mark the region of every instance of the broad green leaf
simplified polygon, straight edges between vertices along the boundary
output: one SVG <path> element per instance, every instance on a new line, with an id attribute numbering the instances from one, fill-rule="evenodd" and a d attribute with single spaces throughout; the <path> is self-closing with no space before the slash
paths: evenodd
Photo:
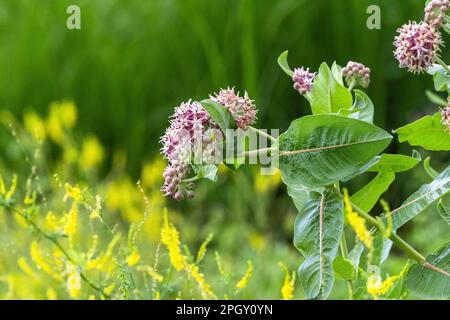
<path id="1" fill-rule="evenodd" d="M 450 87 L 450 76 L 442 66 L 438 64 L 432 64 L 434 65 L 429 68 L 428 67 L 427 73 L 433 76 L 433 78 L 435 90 L 440 91 L 448 91 Z"/>
<path id="2" fill-rule="evenodd" d="M 369 123 L 373 123 L 374 110 L 374 106 L 370 98 L 362 91 L 358 89 L 354 89 L 355 97 L 355 101 L 353 107 L 354 110 L 358 111 L 350 114 L 349 117 L 352 118 L 368 122 Z"/>
<path id="3" fill-rule="evenodd" d="M 336 257 L 333 263 L 333 268 L 336 274 L 343 279 L 348 281 L 354 279 L 356 275 L 356 269 L 351 260 L 343 258 L 342 256 L 337 256 L 339 257 Z"/>
<path id="4" fill-rule="evenodd" d="M 403 142 L 407 141 L 411 146 L 420 146 L 428 150 L 435 151 L 445 151 L 450 150 L 450 133 L 447 126 L 444 126 L 441 122 L 441 114 L 438 112 L 431 116 L 426 116 L 396 130 L 395 131 L 398 135 L 399 142 Z"/>
<path id="5" fill-rule="evenodd" d="M 401 206 L 391 211 L 393 222 L 393 229 L 396 230 L 430 206 L 431 204 L 435 203 L 445 195 L 450 193 L 450 165 L 445 170 L 436 177 L 431 183 L 421 186 L 418 190 L 405 200 Z"/>
<path id="6" fill-rule="evenodd" d="M 361 189 L 357 192 L 351 196 L 351 202 L 366 212 L 369 212 L 375 205 L 382 194 L 387 191 L 387 190 L 391 184 L 395 179 L 395 174 L 391 172 L 380 172 L 377 176 Z"/>
<path id="7" fill-rule="evenodd" d="M 448 206 L 444 203 L 444 199 L 440 199 L 438 203 L 437 208 L 439 213 L 446 223 L 450 225 L 450 206 Z M 450 202 L 450 197 L 446 197 L 447 202 Z"/>
<path id="8" fill-rule="evenodd" d="M 303 117 L 292 122 L 288 130 L 279 137 L 280 155 L 280 164 L 284 181 L 288 184 L 300 184 L 310 187 L 326 186 L 358 172 L 360 168 L 385 148 L 392 138 L 390 134 L 379 128 L 366 122 L 334 115 L 313 115 Z"/>
<path id="9" fill-rule="evenodd" d="M 308 299 L 326 299 L 331 292 L 334 282 L 333 262 L 336 256 L 343 228 L 343 206 L 342 201 L 339 196 L 329 190 L 325 190 L 322 194 L 313 191 L 310 198 L 305 204 L 302 210 L 298 215 L 295 222 L 294 233 L 294 246 L 305 256 L 305 260 L 299 268 L 299 277 L 305 292 Z"/>
<path id="10" fill-rule="evenodd" d="M 411 293 L 420 298 L 431 299 L 445 299 L 450 297 L 450 244 L 449 242 L 436 252 L 427 256 L 425 264 L 416 264 L 411 267 L 407 277 L 406 284 Z"/>
<path id="11" fill-rule="evenodd" d="M 370 167 L 367 171 L 380 172 L 400 172 L 407 171 L 411 169 L 417 165 L 421 160 L 420 154 L 416 153 L 411 157 L 405 155 L 397 154 L 383 154 L 376 157 L 376 163 Z"/>
<path id="12" fill-rule="evenodd" d="M 340 66 L 335 62 L 334 61 L 331 70 L 333 75 L 336 80 L 340 85 L 344 86 L 342 72 L 342 67 Z"/>
<path id="13" fill-rule="evenodd" d="M 302 210 L 304 205 L 309 198 L 309 193 L 312 191 L 320 192 L 323 190 L 321 189 L 312 189 L 304 186 L 300 184 L 286 184 L 287 186 L 287 190 L 288 194 L 292 199 L 296 208 L 299 212 Z"/>
<path id="14" fill-rule="evenodd" d="M 224 132 L 228 129 L 232 128 L 236 128 L 235 122 L 229 111 L 224 107 L 211 99 L 207 99 L 200 102 L 203 107 L 208 113 L 210 116 Z"/>
<path id="15" fill-rule="evenodd" d="M 445 99 L 436 94 L 429 90 L 426 90 L 425 93 L 430 102 L 431 102 L 440 106 L 445 107 L 447 106 L 447 103 Z"/>
<path id="16" fill-rule="evenodd" d="M 334 77 L 332 72 L 326 63 L 322 63 L 316 76 L 313 85 L 310 97 L 312 98 L 311 105 L 312 113 L 315 114 L 332 113 L 336 113 L 341 109 L 346 109 L 351 107 L 353 98 L 349 90 L 339 83 Z"/>
<path id="17" fill-rule="evenodd" d="M 294 73 L 291 69 L 287 60 L 288 52 L 286 49 L 278 58 L 278 63 L 281 68 L 291 79 Z"/>

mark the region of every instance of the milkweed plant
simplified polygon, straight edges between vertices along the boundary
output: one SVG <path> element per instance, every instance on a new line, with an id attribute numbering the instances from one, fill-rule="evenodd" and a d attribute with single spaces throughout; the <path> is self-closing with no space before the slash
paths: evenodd
<path id="1" fill-rule="evenodd" d="M 336 276 L 347 281 L 349 298 L 399 299 L 405 296 L 407 291 L 417 298 L 448 298 L 450 294 L 450 242 L 445 243 L 435 251 L 424 256 L 398 235 L 397 231 L 415 217 L 430 207 L 436 207 L 444 219 L 443 223 L 449 223 L 450 209 L 444 202 L 450 192 L 450 165 L 439 173 L 431 167 L 429 158 L 424 160 L 424 167 L 431 181 L 412 194 L 397 208 L 393 209 L 380 197 L 395 182 L 396 174 L 410 170 L 422 161 L 420 153 L 414 149 L 412 155 L 382 153 L 392 141 L 393 136 L 373 123 L 375 107 L 370 98 L 363 90 L 370 85 L 371 69 L 361 63 L 350 60 L 344 68 L 334 62 L 331 67 L 324 62 L 316 72 L 305 67 L 289 68 L 287 50 L 278 57 L 279 66 L 291 78 L 293 88 L 309 102 L 312 114 L 294 120 L 286 131 L 279 135 L 254 127 L 257 117 L 256 104 L 245 91 L 242 95 L 234 88 L 222 89 L 205 100 L 184 102 L 176 108 L 168 129 L 162 138 L 162 153 L 169 163 L 165 170 L 163 192 L 178 201 L 195 196 L 195 183 L 202 178 L 216 180 L 217 164 L 224 164 L 236 171 L 243 163 L 268 165 L 263 174 L 270 174 L 280 168 L 283 182 L 298 212 L 294 227 L 293 244 L 304 258 L 298 269 L 298 277 L 308 299 L 325 299 L 331 294 Z M 441 32 L 450 33 L 449 0 L 431 0 L 426 3 L 423 22 L 410 21 L 398 29 L 394 42 L 394 56 L 400 67 L 413 74 L 427 73 L 432 75 L 436 91 L 450 92 L 450 69 L 439 55 L 444 45 Z M 450 151 L 450 107 L 448 102 L 435 93 L 426 93 L 438 106 L 435 114 L 426 116 L 393 131 L 399 141 L 431 151 Z M 379 267 L 387 259 L 393 246 L 405 253 L 405 265 L 399 274 L 384 279 Z M 366 172 L 375 172 L 376 176 L 366 185 L 351 193 L 344 187 L 345 183 Z M 347 245 L 345 229 L 351 229 L 356 239 L 352 248 Z M 378 201 L 383 212 L 372 212 Z"/>

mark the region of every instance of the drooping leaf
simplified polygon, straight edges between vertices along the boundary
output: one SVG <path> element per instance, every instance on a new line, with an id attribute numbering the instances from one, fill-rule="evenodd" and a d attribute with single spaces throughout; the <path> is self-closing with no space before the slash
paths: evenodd
<path id="1" fill-rule="evenodd" d="M 366 212 L 369 212 L 375 205 L 382 194 L 387 191 L 387 190 L 391 184 L 395 179 L 395 174 L 392 172 L 380 172 L 377 176 L 361 189 L 357 192 L 351 196 L 351 202 Z"/>
<path id="2" fill-rule="evenodd" d="M 336 256 L 343 228 L 343 208 L 342 201 L 339 196 L 329 190 L 325 190 L 322 194 L 313 191 L 310 198 L 305 204 L 302 210 L 298 215 L 295 222 L 294 235 L 294 244 L 299 251 L 305 256 L 305 260 L 299 268 L 299 277 L 305 292 L 308 299 L 326 299 L 331 292 L 334 282 L 333 262 Z"/>
<path id="3" fill-rule="evenodd" d="M 343 78 L 342 73 L 342 67 L 337 64 L 336 61 L 334 61 L 331 68 L 332 73 L 337 82 L 341 85 L 344 86 Z"/>
<path id="4" fill-rule="evenodd" d="M 232 129 L 236 127 L 234 119 L 231 114 L 226 108 L 214 101 L 210 99 L 205 99 L 200 102 L 203 107 L 208 113 L 210 116 L 219 126 L 224 132 L 228 129 Z"/>
<path id="5" fill-rule="evenodd" d="M 431 102 L 440 106 L 445 107 L 447 106 L 447 101 L 438 95 L 429 90 L 426 90 L 425 93 L 430 102 Z"/>
<path id="6" fill-rule="evenodd" d="M 438 112 L 433 115 L 423 117 L 394 131 L 398 134 L 399 143 L 407 141 L 411 146 L 420 146 L 428 150 L 435 151 L 445 151 L 450 150 L 450 131 L 449 133 L 448 128 L 441 123 L 441 114 Z"/>
<path id="7" fill-rule="evenodd" d="M 313 85 L 311 93 L 311 108 L 313 114 L 336 113 L 341 109 L 349 109 L 352 105 L 353 99 L 350 91 L 336 80 L 332 72 L 326 63 L 322 63 L 316 76 Z"/>
<path id="8" fill-rule="evenodd" d="M 420 298 L 433 299 L 445 299 L 450 297 L 450 242 L 449 242 L 434 253 L 427 256 L 425 264 L 416 264 L 411 267 L 407 277 L 406 284 L 411 293 Z"/>
<path id="9" fill-rule="evenodd" d="M 437 205 L 437 208 L 440 215 L 444 220 L 448 224 L 450 225 L 450 206 L 448 206 L 445 202 L 444 204 L 444 200 L 445 199 L 440 199 Z M 450 197 L 448 196 L 444 198 L 448 201 L 446 202 L 450 202 Z"/>
<path id="10" fill-rule="evenodd" d="M 355 101 L 352 109 L 357 110 L 357 112 L 351 113 L 348 117 L 368 122 L 369 123 L 373 123 L 374 110 L 374 106 L 371 100 L 366 93 L 358 89 L 354 89 L 355 97 Z"/>
<path id="11" fill-rule="evenodd" d="M 336 274 L 343 279 L 348 281 L 354 279 L 356 275 L 356 269 L 351 260 L 343 258 L 342 256 L 337 256 L 339 257 L 336 257 L 333 263 L 333 268 Z"/>
<path id="12" fill-rule="evenodd" d="M 424 161 L 423 163 L 424 169 L 431 178 L 434 179 L 439 175 L 439 172 L 438 172 L 431 166 L 430 161 L 430 157 L 427 157 Z"/>
<path id="13" fill-rule="evenodd" d="M 450 165 L 445 170 L 436 177 L 431 183 L 421 186 L 418 190 L 405 200 L 401 206 L 391 211 L 393 223 L 393 230 L 396 230 L 430 206 L 431 204 L 435 203 L 445 195 L 450 193 Z"/>
<path id="14" fill-rule="evenodd" d="M 281 68 L 291 79 L 294 73 L 291 69 L 287 60 L 288 52 L 286 49 L 278 58 L 278 63 Z"/>
<path id="15" fill-rule="evenodd" d="M 360 167 L 364 165 L 385 148 L 392 138 L 390 134 L 379 128 L 366 122 L 334 115 L 315 115 L 303 117 L 292 122 L 288 130 L 279 137 L 280 155 L 280 164 L 284 181 L 288 184 L 294 184 L 298 183 L 310 187 L 318 187 L 332 184 L 359 171 Z"/>
<path id="16" fill-rule="evenodd" d="M 376 157 L 376 162 L 366 171 L 381 172 L 402 172 L 407 171 L 411 169 L 417 165 L 421 160 L 420 154 L 416 153 L 413 154 L 413 158 L 408 156 L 399 154 L 383 154 Z"/>

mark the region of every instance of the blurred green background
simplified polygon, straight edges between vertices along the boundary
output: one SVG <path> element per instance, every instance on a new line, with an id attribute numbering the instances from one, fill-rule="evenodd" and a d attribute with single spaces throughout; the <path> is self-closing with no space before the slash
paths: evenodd
<path id="1" fill-rule="evenodd" d="M 288 49 L 291 67 L 304 66 L 316 71 L 322 61 L 344 65 L 350 60 L 362 62 L 372 69 L 372 82 L 368 92 L 375 105 L 375 123 L 390 131 L 424 115 L 436 112 L 437 107 L 427 102 L 424 91 L 433 87 L 428 75 L 414 76 L 399 68 L 393 56 L 393 40 L 397 28 L 409 20 L 421 20 L 425 1 L 411 0 L 272 0 L 126 0 L 0 0 L 0 108 L 11 110 L 19 119 L 27 108 L 31 107 L 44 114 L 51 100 L 71 99 L 78 105 L 78 131 L 95 132 L 107 150 L 105 173 L 111 164 L 113 151 L 124 150 L 127 154 L 127 171 L 137 180 L 143 162 L 159 153 L 159 138 L 163 133 L 175 106 L 189 99 L 202 99 L 223 87 L 234 86 L 241 91 L 247 90 L 259 109 L 258 127 L 286 129 L 292 120 L 310 112 L 307 102 L 293 89 L 290 79 L 285 76 L 276 63 L 277 55 Z M 290 243 L 292 221 L 295 216 L 294 208 L 281 186 L 255 204 L 253 186 L 254 169 L 247 169 L 214 185 L 205 182 L 198 191 L 198 197 L 190 203 L 171 204 L 192 217 L 207 232 L 221 232 L 220 246 L 232 250 L 238 249 L 240 244 L 235 238 L 243 224 L 282 243 Z M 441 244 L 445 232 L 436 214 L 423 216 L 400 231 L 424 250 L 429 252 Z M 422 184 L 430 180 L 419 167 L 398 176 L 398 180 L 384 197 L 394 208 Z M 66 9 L 71 3 L 81 6 L 81 30 L 67 30 L 66 25 Z M 366 28 L 367 6 L 375 4 L 381 8 L 381 30 L 370 30 Z M 432 164 L 439 171 L 448 164 L 448 153 L 433 153 Z M 410 154 L 411 147 L 399 144 L 394 140 L 388 152 Z M 364 175 L 349 187 L 354 190 L 372 177 Z M 423 230 L 435 227 L 433 240 Z M 226 220 L 230 226 L 221 231 L 216 230 Z M 442 55 L 445 61 L 450 57 L 448 50 Z M 424 150 L 419 150 L 424 158 L 429 154 Z M 6 133 L 2 132 L 1 139 L 5 141 Z M 412 229 L 416 230 L 413 235 L 407 232 Z"/>

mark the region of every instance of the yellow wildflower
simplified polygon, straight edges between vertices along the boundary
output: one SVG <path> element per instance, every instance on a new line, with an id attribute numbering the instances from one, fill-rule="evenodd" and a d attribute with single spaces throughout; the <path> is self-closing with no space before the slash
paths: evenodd
<path id="1" fill-rule="evenodd" d="M 186 266 L 186 270 L 191 277 L 196 281 L 201 293 L 203 298 L 205 299 L 209 299 L 211 298 L 215 299 L 216 297 L 211 287 L 206 281 L 203 274 L 199 272 L 199 269 L 197 265 L 193 264 L 189 264 Z"/>
<path id="2" fill-rule="evenodd" d="M 155 293 L 154 300 L 161 300 L 161 295 L 159 291 L 158 291 Z"/>
<path id="3" fill-rule="evenodd" d="M 95 295 L 92 294 L 88 296 L 88 300 L 96 300 L 96 299 Z"/>
<path id="4" fill-rule="evenodd" d="M 77 116 L 77 110 L 76 106 L 73 101 L 64 100 L 58 104 L 59 114 L 60 119 L 63 126 L 67 128 L 71 128 L 76 124 Z"/>
<path id="5" fill-rule="evenodd" d="M 3 196 L 4 200 L 10 200 L 14 194 L 16 190 L 17 184 L 17 175 L 14 174 L 12 180 L 11 184 L 9 189 L 7 191 L 2 177 L 0 174 L 0 195 Z"/>
<path id="6" fill-rule="evenodd" d="M 23 201 L 26 206 L 30 206 L 34 205 L 37 197 L 37 193 L 34 191 L 30 192 L 27 192 Z"/>
<path id="7" fill-rule="evenodd" d="M 21 270 L 28 275 L 34 278 L 36 277 L 36 276 L 33 270 L 24 257 L 20 257 L 17 262 Z"/>
<path id="8" fill-rule="evenodd" d="M 206 253 L 206 250 L 207 246 L 212 239 L 213 238 L 213 234 L 209 234 L 207 238 L 201 244 L 197 254 L 196 262 L 199 263 L 204 257 Z"/>
<path id="9" fill-rule="evenodd" d="M 68 275 L 66 283 L 69 294 L 71 298 L 76 299 L 80 297 L 82 292 L 81 287 L 81 277 L 79 271 L 77 267 L 73 265 L 71 265 L 68 271 Z"/>
<path id="10" fill-rule="evenodd" d="M 57 232 L 58 228 L 59 228 L 58 225 L 57 220 L 55 216 L 52 211 L 49 211 L 47 214 L 45 219 L 46 223 L 46 227 L 52 232 Z"/>
<path id="11" fill-rule="evenodd" d="M 155 269 L 150 266 L 139 266 L 138 269 L 138 271 L 146 272 L 152 279 L 153 280 L 160 283 L 163 281 L 163 276 L 158 273 Z"/>
<path id="12" fill-rule="evenodd" d="M 179 234 L 176 228 L 169 222 L 167 209 L 164 209 L 164 222 L 163 227 L 161 231 L 161 239 L 162 243 L 166 246 L 169 252 L 170 261 L 173 267 L 178 271 L 182 270 L 186 264 L 186 260 L 185 256 L 181 253 L 180 246 Z"/>
<path id="13" fill-rule="evenodd" d="M 80 167 L 84 170 L 89 170 L 96 167 L 103 161 L 104 157 L 104 152 L 103 148 L 98 139 L 94 136 L 90 136 L 84 139 L 81 151 L 80 160 Z"/>
<path id="14" fill-rule="evenodd" d="M 154 163 L 148 163 L 144 165 L 142 169 L 141 178 L 142 186 L 145 188 L 150 188 L 156 185 L 159 185 L 163 179 L 162 175 L 165 167 L 165 163 L 164 161 L 161 157 L 157 157 L 153 162 Z"/>
<path id="15" fill-rule="evenodd" d="M 115 283 L 113 283 L 108 286 L 104 288 L 103 292 L 108 295 L 110 295 L 113 291 L 115 288 Z"/>
<path id="16" fill-rule="evenodd" d="M 130 255 L 127 256 L 126 261 L 128 266 L 130 267 L 134 266 L 139 262 L 141 257 L 140 256 L 137 247 L 133 247 L 132 251 L 131 251 Z"/>
<path id="17" fill-rule="evenodd" d="M 27 131 L 39 142 L 42 142 L 46 140 L 46 130 L 44 121 L 42 120 L 40 116 L 33 111 L 31 111 L 24 114 L 24 126 Z"/>
<path id="18" fill-rule="evenodd" d="M 65 186 L 65 199 L 70 198 L 71 198 L 76 202 L 78 203 L 82 201 L 83 197 L 82 192 L 78 186 L 73 186 L 68 183 L 66 183 Z"/>
<path id="19" fill-rule="evenodd" d="M 51 104 L 49 114 L 46 121 L 46 131 L 49 137 L 56 143 L 62 145 L 65 139 L 65 135 L 63 127 L 61 121 L 60 121 L 58 105 L 54 104 Z"/>
<path id="20" fill-rule="evenodd" d="M 62 232 L 67 235 L 71 238 L 76 234 L 77 229 L 78 211 L 78 207 L 74 204 L 73 204 L 69 212 L 63 217 L 62 221 L 63 223 Z"/>
<path id="21" fill-rule="evenodd" d="M 367 229 L 365 224 L 365 220 L 358 215 L 353 209 L 348 193 L 347 189 L 343 189 L 345 210 L 347 214 L 347 218 L 348 222 L 355 232 L 359 240 L 363 242 L 370 252 L 373 250 L 373 239 L 372 235 L 368 229 Z"/>
<path id="22" fill-rule="evenodd" d="M 2 195 L 3 196 L 6 192 L 5 184 L 2 176 L 0 174 L 0 195 Z"/>
<path id="23" fill-rule="evenodd" d="M 52 288 L 48 288 L 46 294 L 48 300 L 56 300 L 58 299 L 56 290 L 55 290 Z"/>
<path id="24" fill-rule="evenodd" d="M 247 270 L 246 272 L 240 281 L 237 282 L 236 287 L 239 290 L 246 288 L 250 277 L 251 277 L 253 270 L 253 266 L 251 260 L 247 261 Z"/>
<path id="25" fill-rule="evenodd" d="M 293 294 L 295 286 L 295 271 L 292 272 L 292 275 L 290 275 L 289 271 L 286 266 L 282 263 L 280 262 L 279 264 L 282 269 L 285 273 L 285 275 L 283 285 L 281 289 L 281 292 L 283 300 L 292 300 L 293 298 Z"/>
<path id="26" fill-rule="evenodd" d="M 48 258 L 44 256 L 44 255 L 36 241 L 33 241 L 31 244 L 30 251 L 30 255 L 32 259 L 35 263 L 38 268 L 48 274 L 54 278 L 59 281 L 62 281 L 62 278 L 59 273 L 55 272 L 52 267 L 48 262 Z"/>
<path id="27" fill-rule="evenodd" d="M 367 278 L 367 291 L 373 298 L 377 299 L 378 297 L 388 293 L 388 292 L 394 284 L 397 281 L 403 277 L 406 273 L 408 269 L 409 265 L 409 260 L 407 263 L 399 274 L 395 276 L 392 276 L 383 281 L 382 280 L 378 273 L 374 272 Z"/>

